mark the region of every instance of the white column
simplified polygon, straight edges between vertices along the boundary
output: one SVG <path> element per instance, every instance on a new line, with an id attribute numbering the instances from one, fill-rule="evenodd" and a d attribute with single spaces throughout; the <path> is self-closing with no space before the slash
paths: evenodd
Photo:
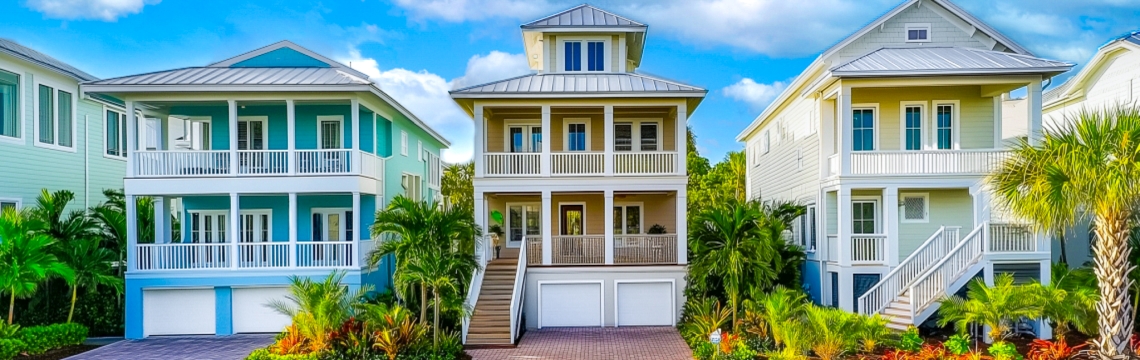
<path id="1" fill-rule="evenodd" d="M 1002 143 L 1003 138 L 1002 131 L 1003 127 L 1002 120 L 1003 95 L 993 96 L 994 130 L 994 138 L 993 149 L 1000 149 L 1004 147 Z"/>
<path id="2" fill-rule="evenodd" d="M 474 108 L 473 116 L 474 124 L 474 157 L 474 174 L 475 178 L 484 178 L 484 160 L 485 143 L 485 124 L 483 112 L 483 106 L 476 104 Z M 549 133 L 549 129 L 543 129 L 544 132 Z M 543 143 L 548 143 L 544 138 Z"/>
<path id="3" fill-rule="evenodd" d="M 230 163 L 230 175 L 235 176 L 238 174 L 238 157 L 237 153 L 238 141 L 238 120 L 236 100 L 228 100 L 228 127 L 229 131 L 228 135 L 229 141 Z M 234 263 L 236 266 L 236 261 Z"/>
<path id="4" fill-rule="evenodd" d="M 606 105 L 604 108 L 604 127 L 603 131 L 604 137 L 604 151 L 603 166 L 605 176 L 614 176 L 614 122 L 613 105 Z"/>
<path id="5" fill-rule="evenodd" d="M 485 236 L 484 236 L 475 240 L 487 246 L 495 246 L 488 241 L 485 240 L 491 236 L 487 224 L 487 217 L 486 204 L 484 198 L 484 193 L 481 191 L 474 191 L 474 215 L 476 224 L 484 231 Z M 488 253 L 494 254 L 492 249 L 489 253 L 484 247 L 484 254 L 476 254 L 476 256 L 483 256 Z M 484 258 L 485 262 L 491 259 Z M 525 239 L 524 240 L 524 247 L 526 246 Z M 476 248 L 479 248 L 477 244 Z"/>
<path id="6" fill-rule="evenodd" d="M 1026 105 L 1028 114 L 1028 137 L 1031 145 L 1039 145 L 1042 135 L 1042 90 L 1040 81 L 1036 80 L 1029 83 L 1027 87 Z"/>
<path id="7" fill-rule="evenodd" d="M 676 170 L 678 175 L 687 175 L 687 103 L 683 102 L 677 107 L 675 139 L 675 148 L 677 153 L 676 160 Z"/>
<path id="8" fill-rule="evenodd" d="M 851 188 L 846 186 L 840 186 L 837 196 L 837 237 L 838 261 L 841 266 L 851 266 L 851 245 L 850 236 L 852 231 L 851 218 Z"/>
<path id="9" fill-rule="evenodd" d="M 677 189 L 676 204 L 676 226 L 677 244 L 677 262 L 682 265 L 687 264 L 687 189 L 683 186 Z"/>
<path id="10" fill-rule="evenodd" d="M 553 132 L 551 128 L 551 108 L 548 104 L 541 107 L 541 126 L 545 137 L 541 143 L 542 147 L 540 162 L 541 175 L 545 177 L 549 177 L 551 173 L 551 154 L 550 139 Z"/>
<path id="11" fill-rule="evenodd" d="M 124 199 L 125 200 L 126 224 L 127 242 L 128 240 L 127 253 L 128 272 L 129 271 L 138 269 L 137 263 L 138 225 L 136 202 L 136 196 L 127 194 Z M 133 139 L 133 137 L 128 137 L 128 139 Z M 133 141 L 128 140 L 129 143 Z"/>
<path id="12" fill-rule="evenodd" d="M 372 127 L 372 149 L 373 149 L 372 153 L 378 157 L 381 157 L 378 150 L 378 128 L 377 117 L 376 112 L 372 112 L 372 117 L 371 121 Z"/>
<path id="13" fill-rule="evenodd" d="M 352 230 L 354 235 L 351 240 L 352 252 L 354 255 L 349 264 L 356 266 L 360 266 L 359 261 L 360 257 L 359 248 L 360 239 L 362 238 L 362 228 L 360 220 L 361 200 L 361 192 L 352 192 L 352 208 L 353 214 L 352 218 L 353 224 Z"/>
<path id="14" fill-rule="evenodd" d="M 235 191 L 230 194 L 230 219 L 228 239 L 231 245 L 230 259 L 232 268 L 237 268 L 238 264 L 238 244 L 240 240 L 239 236 L 240 232 L 240 214 L 239 195 Z"/>
<path id="15" fill-rule="evenodd" d="M 556 216 L 557 211 L 552 210 L 551 191 L 545 189 L 541 194 L 542 217 L 542 265 L 550 265 L 552 261 L 552 217 Z"/>
<path id="16" fill-rule="evenodd" d="M 1051 272 L 1052 258 L 1040 261 L 1040 269 L 1039 282 L 1042 284 L 1051 284 Z M 1042 318 L 1043 319 L 1038 319 L 1036 327 L 1038 338 L 1043 339 L 1053 339 L 1052 329 L 1049 325 L 1048 319 Z"/>
<path id="17" fill-rule="evenodd" d="M 842 86 L 840 93 L 837 96 L 837 104 L 839 108 L 836 114 L 836 126 L 839 127 L 840 139 L 839 143 L 840 165 L 840 174 L 845 175 L 850 175 L 851 171 L 851 166 L 852 138 L 853 134 L 852 123 L 852 113 L 851 90 L 851 86 Z M 881 114 L 875 114 L 876 117 Z"/>
<path id="18" fill-rule="evenodd" d="M 888 187 L 883 191 L 884 201 L 883 207 L 885 211 L 886 239 L 884 253 L 886 264 L 891 267 L 897 266 L 899 262 L 899 199 L 897 187 Z"/>
<path id="19" fill-rule="evenodd" d="M 127 177 L 134 177 L 137 170 L 136 166 L 137 160 L 137 126 L 138 128 L 137 117 L 135 111 L 135 103 L 132 101 L 125 101 L 127 122 L 126 131 L 127 145 Z"/>
<path id="20" fill-rule="evenodd" d="M 295 112 L 295 102 L 291 99 L 286 100 L 287 126 L 288 152 L 287 157 L 288 165 L 287 165 L 289 174 L 296 174 L 296 135 Z"/>
<path id="21" fill-rule="evenodd" d="M 831 155 L 836 153 L 835 144 L 835 114 L 836 110 L 833 102 L 821 99 L 817 103 L 816 109 L 820 114 L 819 118 L 820 124 L 820 142 L 821 150 L 819 156 L 819 170 L 822 177 L 831 176 L 830 172 L 828 159 Z"/>
<path id="22" fill-rule="evenodd" d="M 297 241 L 298 234 L 297 233 L 298 222 L 297 209 L 297 193 L 293 192 L 288 193 L 289 209 L 288 218 L 289 224 L 288 241 L 289 239 L 288 263 L 289 267 L 296 267 Z"/>
<path id="23" fill-rule="evenodd" d="M 604 260 L 606 265 L 610 265 L 614 263 L 614 225 L 614 221 L 613 216 L 602 216 L 605 218 L 604 239 Z M 612 210 L 614 206 L 614 193 L 612 189 L 606 189 L 604 192 L 604 203 L 603 214 L 612 214 Z"/>
<path id="24" fill-rule="evenodd" d="M 352 166 L 352 173 L 361 174 L 361 157 L 359 153 L 360 145 L 360 135 L 359 100 L 354 98 L 350 100 L 351 122 L 351 135 L 350 137 L 352 144 L 350 157 Z"/>
<path id="25" fill-rule="evenodd" d="M 154 242 L 157 244 L 171 242 L 170 211 L 169 203 L 166 197 L 162 196 L 154 196 L 152 200 L 154 211 L 155 226 L 154 227 Z"/>

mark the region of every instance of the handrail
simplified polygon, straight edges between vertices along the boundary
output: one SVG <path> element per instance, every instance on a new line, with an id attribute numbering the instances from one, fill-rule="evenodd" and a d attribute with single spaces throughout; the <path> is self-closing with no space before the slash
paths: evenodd
<path id="1" fill-rule="evenodd" d="M 910 302 L 912 319 L 923 309 L 924 309 L 948 290 L 947 289 L 963 269 L 968 268 L 973 262 L 982 257 L 985 251 L 984 246 L 984 235 L 989 223 L 983 223 L 961 240 L 950 252 L 934 265 L 930 267 L 910 285 L 908 291 L 911 297 Z M 971 255 L 965 251 L 972 250 L 977 252 L 967 259 L 962 259 L 959 255 Z M 934 280 L 940 280 L 932 284 L 927 283 Z M 935 279 L 934 274 L 940 275 Z"/>
<path id="2" fill-rule="evenodd" d="M 463 317 L 461 329 L 462 342 L 466 344 L 470 324 L 470 320 L 476 305 L 484 276 L 484 269 L 488 261 L 489 256 L 487 242 L 486 244 L 487 236 L 481 236 L 476 238 L 474 246 L 474 253 L 476 257 L 477 267 L 474 272 L 464 303 L 467 308 L 471 309 L 471 313 Z"/>
<path id="3" fill-rule="evenodd" d="M 883 311 L 897 295 L 901 294 L 907 287 L 927 270 L 926 265 L 946 256 L 946 250 L 938 250 L 950 248 L 957 242 L 957 238 L 960 228 L 942 226 L 880 281 L 865 292 L 857 301 L 859 312 L 866 315 L 877 313 Z M 937 248 L 933 244 L 947 238 L 947 229 L 952 237 L 949 245 L 944 241 Z"/>
<path id="4" fill-rule="evenodd" d="M 519 320 L 521 320 L 522 300 L 524 296 L 523 289 L 525 285 L 525 275 L 527 263 L 526 256 L 526 245 L 520 248 L 516 271 L 510 310 L 510 327 L 511 344 L 515 344 L 519 328 Z"/>

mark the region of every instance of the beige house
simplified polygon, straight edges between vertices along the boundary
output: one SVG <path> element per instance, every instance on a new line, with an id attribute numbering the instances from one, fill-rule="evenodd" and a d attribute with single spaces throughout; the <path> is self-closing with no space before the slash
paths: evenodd
<path id="1" fill-rule="evenodd" d="M 680 316 L 686 272 L 686 121 L 707 93 L 704 89 L 634 72 L 641 63 L 647 25 L 588 5 L 583 5 L 522 25 L 524 46 L 533 74 L 451 91 L 452 98 L 473 117 L 475 126 L 475 209 L 477 221 L 486 228 L 498 224 L 503 231 L 496 245 L 490 237 L 479 242 L 481 261 L 487 262 L 487 270 L 477 274 L 466 304 L 475 308 L 472 318 L 464 324 L 464 343 L 470 345 L 514 344 L 522 327 L 532 328 L 580 326 L 672 326 Z M 493 246 L 505 247 L 495 260 Z"/>
<path id="2" fill-rule="evenodd" d="M 804 276 L 805 287 L 816 302 L 858 312 L 886 314 L 896 329 L 925 321 L 937 308 L 937 300 L 955 291 L 977 274 L 991 281 L 995 272 L 1010 272 L 1022 278 L 1049 279 L 1050 244 L 1020 224 L 1007 222 L 992 205 L 982 179 L 1007 153 L 1003 144 L 1005 120 L 1013 117 L 1002 108 L 1021 109 L 1024 129 L 1036 134 L 1041 128 L 1042 82 L 1069 69 L 1072 64 L 1040 58 L 947 0 L 909 0 L 822 53 L 736 139 L 746 143 L 749 197 L 796 201 L 808 205 L 808 213 L 794 225 L 794 239 L 808 249 L 809 259 Z M 1025 107 L 1003 104 L 1010 91 L 1025 88 L 1028 94 Z"/>

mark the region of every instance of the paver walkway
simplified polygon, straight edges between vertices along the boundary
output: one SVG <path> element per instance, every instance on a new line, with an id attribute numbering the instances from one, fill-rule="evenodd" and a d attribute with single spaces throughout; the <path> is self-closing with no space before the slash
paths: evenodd
<path id="1" fill-rule="evenodd" d="M 565 359 L 632 360 L 642 359 L 649 360 L 687 360 L 692 359 L 691 351 L 680 336 L 675 327 L 623 327 L 621 328 L 551 328 L 526 331 L 517 348 L 485 349 L 473 349 L 466 352 L 476 360 L 511 360 Z"/>
<path id="2" fill-rule="evenodd" d="M 242 334 L 230 336 L 190 336 L 168 337 L 153 337 L 141 340 L 124 340 L 101 347 L 91 351 L 70 357 L 64 360 L 122 360 L 126 359 L 139 360 L 226 360 L 243 359 L 256 348 L 264 347 L 272 343 L 275 335 L 271 334 Z"/>

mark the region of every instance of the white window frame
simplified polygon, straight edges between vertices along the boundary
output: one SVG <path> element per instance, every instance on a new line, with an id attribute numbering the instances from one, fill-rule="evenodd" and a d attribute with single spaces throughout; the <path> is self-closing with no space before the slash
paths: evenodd
<path id="1" fill-rule="evenodd" d="M 881 197 L 875 196 L 852 196 L 848 206 L 848 210 L 851 215 L 846 220 L 851 228 L 852 235 L 879 235 L 883 234 L 884 224 L 882 204 Z M 853 222 L 855 218 L 853 208 L 855 203 L 864 203 L 867 202 L 871 202 L 875 204 L 875 215 L 874 222 L 875 232 L 871 233 L 862 233 L 858 234 L 854 233 Z"/>
<path id="2" fill-rule="evenodd" d="M 354 209 L 348 208 L 332 207 L 334 208 L 311 208 L 308 220 L 310 224 L 309 233 L 310 241 L 317 242 L 332 242 L 336 243 L 351 242 L 354 240 L 348 238 L 347 233 L 349 227 L 347 223 L 350 219 L 348 213 Z M 322 239 L 327 232 L 327 223 L 329 214 L 339 214 L 342 218 L 341 227 L 339 231 L 339 236 L 341 240 L 335 241 L 324 239 L 318 241 L 312 237 L 313 223 L 312 217 L 316 214 L 322 214 Z M 354 237 L 358 237 L 360 234 L 354 234 Z M 362 231 L 365 229 L 361 226 Z"/>
<path id="3" fill-rule="evenodd" d="M 317 117 L 316 127 L 317 126 L 316 138 L 317 142 L 316 146 L 318 149 L 322 149 L 323 129 L 321 123 L 327 121 L 335 121 L 340 123 L 339 127 L 340 137 L 340 149 L 346 149 L 344 119 L 344 115 L 322 115 Z M 268 135 L 264 135 L 266 143 L 264 147 L 268 148 L 268 141 L 269 143 Z M 263 131 L 268 132 L 268 122 L 263 128 Z"/>
<path id="4" fill-rule="evenodd" d="M 930 127 L 929 134 L 929 138 L 932 139 L 929 149 L 933 150 L 948 151 L 958 150 L 961 148 L 959 135 L 961 127 L 960 121 L 960 113 L 961 109 L 960 100 L 933 100 L 930 107 L 929 120 Z M 951 144 L 951 149 L 938 149 L 937 138 L 937 108 L 942 105 L 950 105 L 953 109 L 952 113 Z"/>
<path id="5" fill-rule="evenodd" d="M 506 238 L 505 241 L 511 241 L 511 231 L 510 208 L 517 206 L 522 208 L 522 222 L 521 227 L 523 234 L 521 242 L 525 245 L 527 235 L 526 232 L 526 215 L 526 206 L 533 206 L 539 210 L 538 228 L 539 226 L 540 236 L 542 232 L 542 217 L 544 216 L 542 207 L 540 202 L 507 202 L 504 207 L 506 214 L 504 221 L 504 230 Z"/>
<path id="6" fill-rule="evenodd" d="M 0 203 L 14 203 L 15 205 L 16 210 L 21 210 L 22 208 L 22 199 L 20 198 L 0 198 Z M 1 211 L 3 209 L 1 208 L 0 208 Z"/>
<path id="7" fill-rule="evenodd" d="M 761 155 L 765 155 L 769 153 L 770 149 L 770 130 L 767 129 L 763 131 L 760 140 L 760 145 L 759 143 L 760 151 Z"/>
<path id="8" fill-rule="evenodd" d="M 931 23 L 906 23 L 904 26 L 904 41 L 910 43 L 920 43 L 931 42 L 932 34 Z M 910 30 L 926 30 L 926 39 L 910 39 L 909 34 Z"/>
<path id="9" fill-rule="evenodd" d="M 19 145 L 25 145 L 26 143 L 24 136 L 26 128 L 26 115 L 24 111 L 26 97 L 24 84 L 26 80 L 23 72 L 12 70 L 8 68 L 0 67 L 0 71 L 4 71 L 17 75 L 17 81 L 16 115 L 17 127 L 17 136 L 0 135 L 0 142 L 9 143 Z"/>
<path id="10" fill-rule="evenodd" d="M 847 113 L 847 121 L 850 125 L 852 130 L 852 139 L 851 144 L 847 144 L 851 151 L 856 152 L 853 147 L 854 143 L 853 139 L 854 133 L 853 112 L 856 110 L 864 110 L 869 109 L 873 110 L 874 117 L 873 122 L 873 150 L 859 150 L 862 152 L 868 152 L 881 151 L 882 149 L 880 144 L 882 136 L 881 131 L 881 122 L 882 114 L 878 103 L 862 103 L 860 104 L 852 104 L 851 109 L 851 113 Z"/>
<path id="11" fill-rule="evenodd" d="M 612 38 L 608 36 L 574 36 L 570 37 L 559 37 L 555 54 L 557 54 L 557 72 L 584 73 L 599 73 L 612 72 L 612 46 L 611 42 Z M 565 42 L 580 42 L 583 44 L 581 57 L 582 65 L 581 70 L 574 71 L 566 70 L 565 63 Z M 587 42 L 604 42 L 605 59 L 602 70 L 589 71 L 588 66 L 589 50 L 588 52 Z"/>
<path id="12" fill-rule="evenodd" d="M 401 155 L 406 157 L 407 155 L 408 157 L 408 139 L 407 132 L 402 130 L 401 131 Z"/>
<path id="13" fill-rule="evenodd" d="M 622 207 L 622 214 L 620 228 L 623 232 L 619 233 L 615 233 L 614 235 L 641 235 L 646 234 L 647 229 L 645 221 L 645 210 L 644 202 L 614 202 L 613 207 Z M 626 222 L 627 207 L 639 207 L 639 232 L 635 234 L 626 233 L 627 224 Z M 612 216 L 613 208 L 610 208 L 610 216 Z"/>
<path id="14" fill-rule="evenodd" d="M 588 210 L 586 202 L 578 201 L 572 201 L 568 202 L 557 202 L 556 213 L 558 215 L 557 222 L 559 233 L 552 235 L 555 236 L 585 236 L 592 235 L 588 233 L 587 210 Z M 565 205 L 582 205 L 582 235 L 562 235 L 563 230 L 561 222 L 562 218 L 562 207 Z M 605 231 L 611 231 L 613 230 L 607 229 Z"/>
<path id="15" fill-rule="evenodd" d="M 103 144 L 102 153 L 104 158 L 126 161 L 127 143 L 119 144 L 122 148 L 121 155 L 112 155 L 107 153 L 107 149 L 109 138 L 107 135 L 107 123 L 108 125 L 107 113 L 112 112 L 116 113 L 118 117 L 119 127 L 119 131 L 125 133 L 127 125 L 125 111 L 116 108 L 112 108 L 104 105 L 102 107 L 103 129 Z M 115 134 L 117 138 L 129 141 L 124 134 L 124 136 L 119 136 L 119 134 Z"/>
<path id="16" fill-rule="evenodd" d="M 591 142 L 591 122 L 589 118 L 565 118 L 563 121 L 563 151 L 567 152 L 571 151 L 569 145 L 570 125 L 575 124 L 584 124 L 585 132 L 585 150 L 574 150 L 577 151 L 587 152 L 592 151 Z"/>
<path id="17" fill-rule="evenodd" d="M 511 127 L 519 127 L 523 128 L 523 151 L 520 153 L 534 153 L 541 152 L 541 142 L 538 149 L 531 149 L 531 136 L 533 127 L 537 127 L 541 128 L 541 122 L 537 120 L 527 119 L 519 120 L 504 120 L 503 133 L 503 152 L 510 153 L 511 144 L 512 140 L 510 134 Z M 547 140 L 547 134 L 543 134 L 542 142 Z M 548 132 L 550 130 L 542 129 L 543 132 Z"/>
<path id="18" fill-rule="evenodd" d="M 78 99 L 80 95 L 76 87 L 68 85 L 49 79 L 41 79 L 34 80 L 33 91 L 33 140 L 34 146 L 49 149 L 74 153 L 77 152 L 77 125 Z M 54 135 L 54 143 L 45 143 L 40 141 L 39 133 L 40 131 L 40 121 L 39 117 L 40 111 L 40 103 L 39 89 L 41 85 L 52 88 L 54 93 L 53 100 L 53 120 L 55 134 Z M 59 134 L 59 92 L 66 92 L 71 94 L 71 129 L 70 133 L 71 137 L 71 147 L 58 145 L 60 141 Z"/>
<path id="19" fill-rule="evenodd" d="M 904 193 L 898 193 L 900 210 L 899 213 L 900 216 L 899 221 L 901 223 L 929 223 L 930 219 L 930 198 L 929 193 L 909 192 Z M 922 219 L 906 219 L 905 198 L 915 198 L 917 197 L 923 198 L 924 204 L 924 213 Z"/>
<path id="20" fill-rule="evenodd" d="M 213 222 L 214 226 L 211 232 L 224 236 L 226 241 L 220 243 L 216 235 L 210 242 L 206 242 L 204 234 L 198 243 L 203 244 L 227 244 L 231 243 L 230 234 L 232 221 L 229 217 L 233 216 L 229 210 L 186 210 L 183 216 L 184 221 L 190 222 L 187 233 L 188 237 L 181 242 L 186 243 L 193 243 L 194 227 L 199 223 L 193 222 L 193 215 L 198 214 L 200 220 L 207 216 L 214 216 Z M 220 215 L 225 216 L 225 220 L 219 222 L 217 216 Z M 226 230 L 219 230 L 218 224 L 224 224 Z M 203 224 L 200 231 L 206 231 Z M 240 209 L 239 211 L 239 221 L 240 219 Z"/>
<path id="21" fill-rule="evenodd" d="M 268 215 L 268 224 L 262 224 L 266 227 L 268 237 L 261 242 L 273 242 L 273 216 L 272 209 L 241 209 L 238 216 L 239 216 L 238 242 L 242 244 L 241 238 L 244 231 L 244 215 L 251 215 L 255 216 L 264 215 Z M 248 243 L 258 243 L 258 241 L 252 241 Z"/>
<path id="22" fill-rule="evenodd" d="M 417 201 L 423 200 L 423 184 L 422 186 L 423 179 L 421 175 L 408 172 L 402 172 L 401 179 L 401 186 L 404 190 L 404 195 L 412 200 Z M 414 196 L 407 196 L 407 193 L 410 187 L 414 187 Z M 416 180 L 414 181 L 408 180 L 406 186 L 404 178 L 410 178 Z"/>
<path id="23" fill-rule="evenodd" d="M 900 101 L 899 135 L 899 151 L 918 151 L 927 150 L 929 144 L 927 131 L 928 125 L 928 117 L 927 110 L 929 107 L 927 101 Z M 918 150 L 907 150 L 906 145 L 906 132 L 907 128 L 906 117 L 906 108 L 915 106 L 920 107 L 920 115 L 923 119 L 920 119 L 920 146 Z"/>
<path id="24" fill-rule="evenodd" d="M 663 119 L 655 118 L 623 118 L 614 120 L 614 126 L 628 124 L 631 126 L 631 149 L 629 152 L 657 152 L 662 151 L 664 139 Z M 653 123 L 657 128 L 657 145 L 655 150 L 642 150 L 641 144 L 642 140 L 641 131 L 641 125 L 644 123 Z M 616 129 L 609 129 L 609 131 L 614 131 L 614 146 L 616 147 Z M 587 127 L 587 134 L 589 134 L 589 127 Z M 589 135 L 586 142 L 589 143 Z M 615 151 L 616 152 L 626 152 L 628 151 Z"/>
<path id="25" fill-rule="evenodd" d="M 269 138 L 268 131 L 269 123 L 268 116 L 238 116 L 238 122 L 247 122 L 247 136 L 249 136 L 252 127 L 248 124 L 254 122 L 262 122 L 262 129 L 261 133 L 263 141 L 263 150 L 269 150 Z M 318 116 L 317 125 L 317 137 L 318 147 L 319 149 L 322 136 L 321 122 L 325 121 L 333 121 L 333 116 Z M 343 146 L 343 116 L 337 119 L 341 124 L 342 128 L 342 148 Z M 247 141 L 247 147 L 252 146 L 252 136 Z"/>

